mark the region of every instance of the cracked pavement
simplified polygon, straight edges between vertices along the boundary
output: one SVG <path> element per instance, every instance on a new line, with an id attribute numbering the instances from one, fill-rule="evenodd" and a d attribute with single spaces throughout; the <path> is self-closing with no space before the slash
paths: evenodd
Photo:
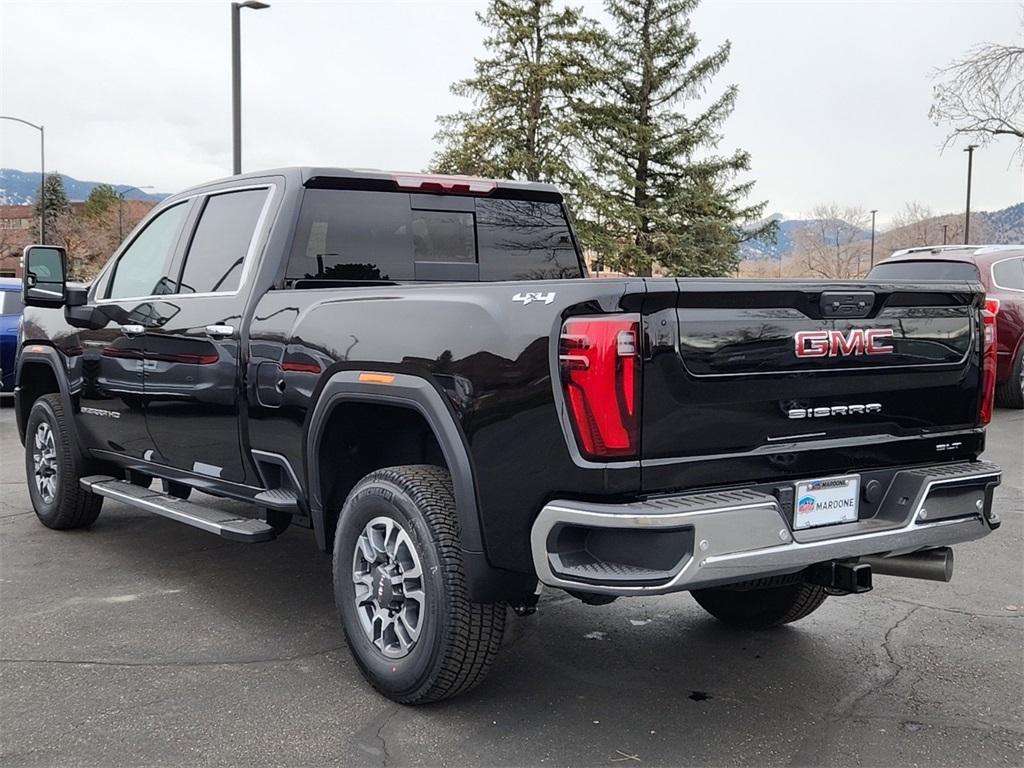
<path id="1" fill-rule="evenodd" d="M 487 682 L 454 702 L 412 709 L 393 705 L 366 685 L 348 654 L 335 619 L 328 558 L 317 551 L 310 532 L 295 528 L 269 545 L 240 545 L 107 500 L 98 522 L 86 532 L 48 532 L 34 520 L 24 486 L 22 457 L 11 408 L 2 408 L 0 423 L 0 766 L 501 765 L 892 765 L 1021 766 L 1024 754 L 1024 412 L 997 410 L 985 457 L 1002 464 L 1005 475 L 995 498 L 1004 524 L 994 536 L 959 547 L 951 585 L 877 576 L 873 593 L 832 599 L 805 621 L 771 632 L 739 632 L 715 624 L 687 595 L 625 599 L 604 607 L 589 607 L 560 592 L 547 592 L 533 618 L 510 617 L 505 645 Z"/>

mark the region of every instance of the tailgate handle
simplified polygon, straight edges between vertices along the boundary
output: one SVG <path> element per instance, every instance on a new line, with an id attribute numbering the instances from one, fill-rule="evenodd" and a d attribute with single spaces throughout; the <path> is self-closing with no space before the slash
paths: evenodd
<path id="1" fill-rule="evenodd" d="M 875 294 L 871 292 L 822 292 L 820 299 L 820 306 L 822 317 L 829 318 L 865 318 L 871 313 L 875 300 Z"/>

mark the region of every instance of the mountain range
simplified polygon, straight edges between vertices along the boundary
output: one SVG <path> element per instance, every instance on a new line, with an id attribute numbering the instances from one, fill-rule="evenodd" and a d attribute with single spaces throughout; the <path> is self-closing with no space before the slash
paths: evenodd
<path id="1" fill-rule="evenodd" d="M 34 199 L 39 187 L 40 178 L 38 172 L 26 172 L 14 169 L 0 168 L 0 205 L 23 205 L 31 203 Z M 119 193 L 124 192 L 125 199 L 143 200 L 153 202 L 158 202 L 168 196 L 166 193 L 152 193 L 132 188 L 131 185 L 102 182 L 81 180 L 60 173 L 68 200 L 74 202 L 85 201 L 94 187 L 104 183 L 108 183 Z"/>
<path id="2" fill-rule="evenodd" d="M 993 211 L 980 211 L 972 214 L 972 242 L 983 242 L 987 244 L 1015 244 L 1024 243 L 1024 202 Z M 749 241 L 741 245 L 741 254 L 744 259 L 755 261 L 759 260 L 776 261 L 787 258 L 793 254 L 799 234 L 804 231 L 813 231 L 820 220 L 816 219 L 788 219 L 778 212 L 767 219 L 777 221 L 777 232 L 775 241 Z M 936 216 L 906 226 L 935 233 L 942 232 L 942 223 L 948 223 L 951 219 L 962 220 L 963 213 Z M 899 235 L 899 227 L 876 231 L 876 239 L 887 240 Z M 870 239 L 871 233 L 869 228 L 860 228 L 850 239 L 854 241 Z M 976 226 L 980 232 L 979 236 L 974 236 Z"/>

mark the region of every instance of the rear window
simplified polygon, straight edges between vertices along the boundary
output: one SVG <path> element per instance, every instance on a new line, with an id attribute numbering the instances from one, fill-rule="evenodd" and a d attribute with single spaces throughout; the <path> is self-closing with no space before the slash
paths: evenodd
<path id="1" fill-rule="evenodd" d="M 559 203 L 356 190 L 309 189 L 305 192 L 286 275 L 287 284 L 320 280 L 349 282 L 378 281 L 484 281 L 557 279 L 583 276 L 563 209 Z"/>
<path id="2" fill-rule="evenodd" d="M 940 260 L 933 261 L 899 261 L 881 264 L 873 268 L 868 275 L 868 279 L 921 280 L 959 280 L 978 281 L 980 277 L 977 267 L 972 263 Z"/>

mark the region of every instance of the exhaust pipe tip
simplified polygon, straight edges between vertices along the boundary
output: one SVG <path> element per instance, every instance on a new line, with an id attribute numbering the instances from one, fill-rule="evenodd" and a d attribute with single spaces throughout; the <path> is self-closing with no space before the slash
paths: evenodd
<path id="1" fill-rule="evenodd" d="M 940 547 L 902 555 L 889 557 L 877 556 L 860 557 L 859 563 L 869 564 L 873 572 L 878 574 L 943 582 L 948 583 L 952 579 L 954 563 L 953 550 L 949 547 Z"/>

